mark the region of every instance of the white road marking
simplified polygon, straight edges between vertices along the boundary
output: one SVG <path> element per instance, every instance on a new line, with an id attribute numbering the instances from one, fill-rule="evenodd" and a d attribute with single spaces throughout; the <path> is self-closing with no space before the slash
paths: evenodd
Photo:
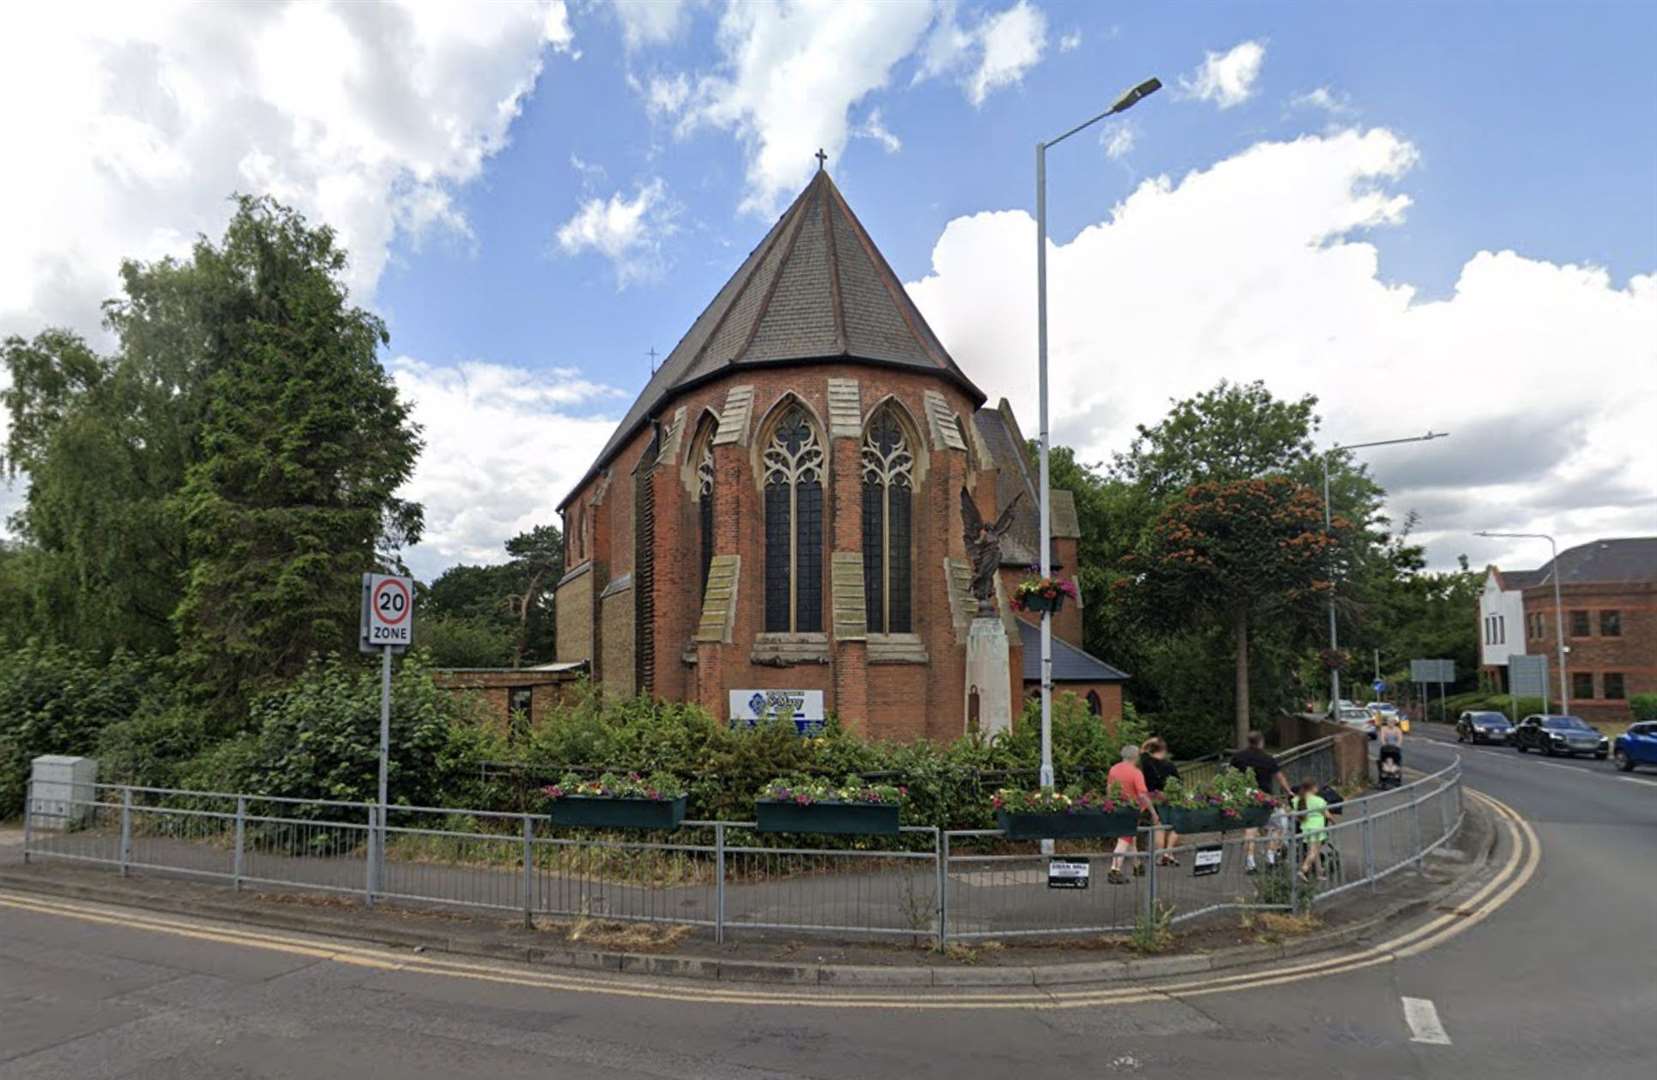
<path id="1" fill-rule="evenodd" d="M 1411 1042 L 1439 1045 L 1451 1045 L 1452 1041 L 1444 1029 L 1434 1004 L 1431 1000 L 1405 996 L 1401 998 L 1405 1019 L 1411 1031 Z"/>
<path id="2" fill-rule="evenodd" d="M 1628 776 L 1618 777 L 1625 782 L 1630 782 L 1648 786 L 1657 786 L 1657 780 L 1646 779 Z"/>

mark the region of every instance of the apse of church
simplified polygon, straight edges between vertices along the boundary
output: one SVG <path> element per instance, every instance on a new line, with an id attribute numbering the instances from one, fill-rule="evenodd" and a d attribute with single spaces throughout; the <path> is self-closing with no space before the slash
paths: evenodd
<path id="1" fill-rule="evenodd" d="M 1007 602 L 1008 590 L 1035 560 L 1035 494 L 1027 446 L 1005 401 L 994 409 L 943 348 L 825 171 L 819 171 L 668 355 L 580 484 L 562 501 L 569 568 L 557 592 L 558 660 L 586 660 L 606 693 L 692 701 L 735 723 L 782 711 L 806 732 L 831 713 L 851 728 L 878 737 L 951 739 L 967 730 L 967 640 L 978 611 L 962 515 L 962 492 L 989 522 L 1012 506 L 990 620 L 1008 652 L 997 673 L 1016 711 L 1035 675 L 1024 653 L 1029 628 Z M 1055 675 L 1055 687 L 1097 703 L 1105 721 L 1120 713 L 1122 673 L 1081 651 L 1079 605 L 1055 622 L 1056 650 L 1063 644 L 1068 682 Z M 1077 529 L 1067 493 L 1054 493 L 1055 551 L 1062 572 L 1073 576 Z"/>

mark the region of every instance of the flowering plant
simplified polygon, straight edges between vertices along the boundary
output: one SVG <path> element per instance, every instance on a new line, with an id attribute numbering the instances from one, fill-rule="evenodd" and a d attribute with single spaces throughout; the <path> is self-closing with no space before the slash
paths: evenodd
<path id="1" fill-rule="evenodd" d="M 1226 818 L 1239 817 L 1245 810 L 1258 807 L 1275 807 L 1278 801 L 1267 793 L 1257 789 L 1251 772 L 1227 767 L 1209 779 L 1188 785 L 1175 776 L 1165 782 L 1163 791 L 1153 794 L 1153 798 L 1159 805 L 1188 810 L 1217 810 Z"/>
<path id="2" fill-rule="evenodd" d="M 1072 813 L 1096 811 L 1110 813 L 1122 809 L 1133 809 L 1133 804 L 1126 800 L 1117 784 L 1111 782 L 1103 795 L 1092 789 L 1083 790 L 1079 785 L 1073 785 L 1061 792 L 1053 788 L 1034 790 L 1000 789 L 990 798 L 993 810 L 1015 813 Z"/>
<path id="3" fill-rule="evenodd" d="M 1326 648 L 1319 651 L 1320 662 L 1326 670 L 1339 670 L 1344 671 L 1349 665 L 1351 657 L 1343 650 Z"/>
<path id="4" fill-rule="evenodd" d="M 656 801 L 670 801 L 685 795 L 685 788 L 676 778 L 666 773 L 658 772 L 646 777 L 636 771 L 621 775 L 608 771 L 596 779 L 584 778 L 572 772 L 564 775 L 558 783 L 542 788 L 543 794 L 554 800 L 570 797 L 626 798 Z"/>
<path id="5" fill-rule="evenodd" d="M 1055 601 L 1062 597 L 1067 597 L 1073 600 L 1078 597 L 1078 591 L 1073 581 L 1055 576 L 1051 577 L 1033 576 L 1022 581 L 1016 586 L 1010 603 L 1016 608 L 1022 610 L 1030 606 L 1031 601 L 1036 598 L 1050 602 Z"/>
<path id="6" fill-rule="evenodd" d="M 875 805 L 896 805 L 907 796 L 907 787 L 887 784 L 872 784 L 850 778 L 838 786 L 822 778 L 793 777 L 773 779 L 761 792 L 759 798 L 763 800 L 792 803 L 803 806 L 819 803 L 851 803 Z"/>

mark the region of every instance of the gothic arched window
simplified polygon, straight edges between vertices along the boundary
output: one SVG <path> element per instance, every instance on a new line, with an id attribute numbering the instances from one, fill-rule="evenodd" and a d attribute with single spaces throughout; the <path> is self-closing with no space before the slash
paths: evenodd
<path id="1" fill-rule="evenodd" d="M 912 631 L 911 549 L 914 459 L 906 429 L 890 405 L 881 407 L 868 424 L 862 448 L 862 538 L 867 630 L 872 633 L 907 633 Z"/>
<path id="2" fill-rule="evenodd" d="M 1090 689 L 1087 694 L 1086 701 L 1089 711 L 1092 715 L 1097 717 L 1102 716 L 1103 708 L 1102 699 L 1096 690 Z"/>
<path id="3" fill-rule="evenodd" d="M 823 446 L 803 407 L 790 404 L 778 421 L 762 457 L 765 504 L 765 632 L 818 632 L 822 630 Z"/>
<path id="4" fill-rule="evenodd" d="M 699 596 L 705 596 L 711 561 L 714 554 L 714 464 L 712 448 L 713 437 L 717 430 L 717 425 L 711 421 L 704 424 L 692 450 L 696 457 L 696 497 L 698 506 L 700 585 Z"/>

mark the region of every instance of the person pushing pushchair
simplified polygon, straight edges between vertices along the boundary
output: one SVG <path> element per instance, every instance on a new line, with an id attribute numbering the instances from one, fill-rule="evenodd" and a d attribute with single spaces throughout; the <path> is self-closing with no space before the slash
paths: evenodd
<path id="1" fill-rule="evenodd" d="M 1377 786 L 1384 790 L 1399 787 L 1402 783 L 1402 754 L 1403 732 L 1396 717 L 1389 717 L 1378 738 Z"/>

